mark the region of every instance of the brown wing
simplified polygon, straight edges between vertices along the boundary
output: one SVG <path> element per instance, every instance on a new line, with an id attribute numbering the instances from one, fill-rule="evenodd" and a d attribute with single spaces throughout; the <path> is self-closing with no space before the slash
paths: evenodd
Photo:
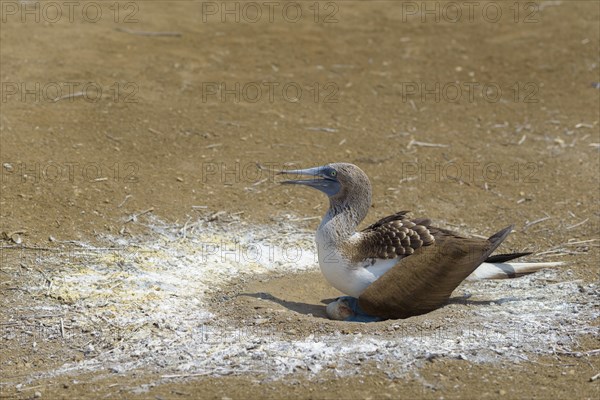
<path id="1" fill-rule="evenodd" d="M 500 244 L 508 235 L 512 229 L 512 225 L 486 240 L 462 238 L 444 230 L 437 231 L 435 244 L 418 248 L 411 257 L 402 258 L 397 265 L 388 271 L 365 290 L 359 298 L 359 305 L 366 312 L 372 315 L 390 319 L 405 318 L 426 313 L 443 306 L 455 288 L 483 262 Z"/>
<path id="2" fill-rule="evenodd" d="M 369 226 L 362 231 L 362 236 L 360 242 L 354 245 L 354 249 L 352 259 L 358 261 L 370 258 L 388 259 L 400 256 L 405 256 L 413 254 L 415 250 L 423 246 L 430 246 L 436 241 L 429 227 L 431 221 L 427 219 L 410 220 L 406 217 L 407 211 L 402 211 L 391 216 L 386 217 Z"/>

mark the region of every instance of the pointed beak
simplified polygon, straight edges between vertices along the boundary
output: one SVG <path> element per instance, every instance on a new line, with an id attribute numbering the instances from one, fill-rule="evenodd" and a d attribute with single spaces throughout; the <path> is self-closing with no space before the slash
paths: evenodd
<path id="1" fill-rule="evenodd" d="M 279 175 L 303 175 L 312 177 L 312 179 L 288 180 L 282 181 L 281 184 L 296 184 L 308 186 L 324 192 L 329 196 L 333 196 L 339 191 L 340 185 L 336 178 L 330 176 L 329 173 L 333 168 L 326 166 L 316 167 L 307 169 L 291 170 L 287 170 L 278 172 Z"/>
<path id="2" fill-rule="evenodd" d="M 288 180 L 280 182 L 283 184 L 300 184 L 318 188 L 327 182 L 323 172 L 324 167 L 314 167 L 314 168 L 294 170 L 289 170 L 281 171 L 277 174 L 282 175 L 297 175 L 310 176 L 314 177 L 313 179 L 299 180 Z"/>

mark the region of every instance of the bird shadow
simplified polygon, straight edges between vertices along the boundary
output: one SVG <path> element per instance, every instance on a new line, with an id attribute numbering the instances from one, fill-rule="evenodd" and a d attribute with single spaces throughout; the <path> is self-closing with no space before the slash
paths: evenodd
<path id="1" fill-rule="evenodd" d="M 523 300 L 516 297 L 504 297 L 499 299 L 491 300 L 468 300 L 471 296 L 469 293 L 468 295 L 455 297 L 450 298 L 447 302 L 447 304 L 453 304 L 472 305 L 476 306 L 489 305 L 495 305 L 493 304 L 499 305 L 510 302 L 520 301 Z"/>
<path id="2" fill-rule="evenodd" d="M 329 319 L 326 313 L 326 305 L 336 300 L 336 298 L 331 298 L 323 299 L 319 302 L 324 305 L 313 304 L 286 300 L 277 297 L 269 293 L 261 292 L 254 293 L 241 293 L 237 296 L 242 296 L 265 300 L 278 304 L 290 311 L 305 315 L 310 315 L 317 318 Z M 498 305 L 509 302 L 520 301 L 520 299 L 513 297 L 506 297 L 494 300 L 469 300 L 470 295 L 460 296 L 449 298 L 446 304 L 457 304 L 477 306 L 487 306 L 495 304 Z"/>
<path id="3" fill-rule="evenodd" d="M 294 312 L 305 315 L 311 315 L 320 318 L 328 319 L 326 312 L 326 307 L 325 305 L 335 300 L 335 298 L 321 300 L 322 305 L 312 304 L 308 303 L 284 300 L 265 292 L 259 292 L 255 293 L 241 293 L 237 296 L 243 296 L 266 300 L 280 305 Z"/>

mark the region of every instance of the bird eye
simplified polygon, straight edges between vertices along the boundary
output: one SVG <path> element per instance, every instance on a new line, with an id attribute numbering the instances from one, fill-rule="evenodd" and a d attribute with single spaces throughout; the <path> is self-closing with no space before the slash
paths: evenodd
<path id="1" fill-rule="evenodd" d="M 330 176 L 335 177 L 337 175 L 337 171 L 333 170 L 330 172 Z"/>

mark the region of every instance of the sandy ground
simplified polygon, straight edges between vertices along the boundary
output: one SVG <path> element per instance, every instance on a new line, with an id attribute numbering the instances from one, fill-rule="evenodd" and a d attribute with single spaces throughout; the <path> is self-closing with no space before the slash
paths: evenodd
<path id="1" fill-rule="evenodd" d="M 586 310 L 581 332 L 565 342 L 539 343 L 544 352 L 524 352 L 520 361 L 503 356 L 486 363 L 448 354 L 426 357 L 402 370 L 393 360 L 357 359 L 346 375 L 334 361 L 315 373 L 309 367 L 276 377 L 273 370 L 181 373 L 176 378 L 162 378 L 170 365 L 124 371 L 108 367 L 51 374 L 65 365 L 81 365 L 111 354 L 131 338 L 118 336 L 109 321 L 90 328 L 69 316 L 87 301 L 62 296 L 47 284 L 75 273 L 80 259 L 64 250 L 157 240 L 156 221 L 181 229 L 203 220 L 234 234 L 243 225 L 272 226 L 285 220 L 287 229 L 314 231 L 327 205 L 322 195 L 298 188 L 279 187 L 271 171 L 287 166 L 308 167 L 335 161 L 353 162 L 368 172 L 374 187 L 374 202 L 367 222 L 404 208 L 464 233 L 486 235 L 514 222 L 516 229 L 501 250 L 549 252 L 539 258 L 567 262 L 563 270 L 531 279 L 531 284 L 584 309 L 597 294 L 600 115 L 599 31 L 600 4 L 590 1 L 550 1 L 518 4 L 483 2 L 473 10 L 441 3 L 430 2 L 427 14 L 422 2 L 348 2 L 277 4 L 272 15 L 262 6 L 260 19 L 250 5 L 230 3 L 234 14 L 224 13 L 219 2 L 120 2 L 117 7 L 88 2 L 56 18 L 55 9 L 39 7 L 39 19 L 19 2 L 3 2 L 0 43 L 2 94 L 0 128 L 2 265 L 0 270 L 1 398 L 194 398 L 495 398 L 598 398 L 599 390 L 598 336 L 589 330 L 598 323 Z M 323 320 L 323 301 L 338 295 L 314 269 L 286 274 L 280 271 L 233 275 L 202 301 L 218 326 L 260 326 L 292 343 L 320 333 L 394 340 L 407 329 L 427 323 L 435 327 L 485 313 L 489 304 L 452 304 L 426 317 L 364 325 Z M 97 331 L 114 341 L 108 348 L 89 349 L 98 342 Z M 571 297 L 554 285 L 563 282 L 574 290 Z M 153 328 L 158 342 L 166 329 L 159 324 Z M 67 341 L 60 332 L 61 319 L 69 333 Z"/>

